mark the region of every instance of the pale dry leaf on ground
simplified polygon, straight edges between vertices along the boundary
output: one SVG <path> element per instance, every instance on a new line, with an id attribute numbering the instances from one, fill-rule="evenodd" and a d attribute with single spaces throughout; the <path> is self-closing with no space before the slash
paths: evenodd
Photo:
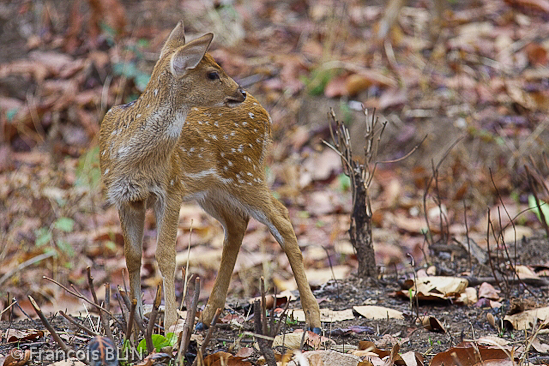
<path id="1" fill-rule="evenodd" d="M 500 299 L 499 292 L 490 284 L 486 282 L 483 282 L 480 286 L 478 292 L 478 298 L 484 298 L 492 300 L 496 300 L 496 301 Z"/>
<path id="2" fill-rule="evenodd" d="M 365 305 L 367 306 L 353 306 L 353 310 L 362 316 L 368 319 L 389 319 L 387 318 L 396 319 L 404 319 L 403 313 L 397 310 L 392 309 L 381 306 Z"/>
<path id="3" fill-rule="evenodd" d="M 520 330 L 524 330 L 531 329 L 539 323 L 543 322 L 549 318 L 549 307 L 536 308 L 538 309 L 529 310 L 519 313 L 511 315 L 507 315 L 504 317 L 504 321 L 511 325 L 513 329 Z"/>

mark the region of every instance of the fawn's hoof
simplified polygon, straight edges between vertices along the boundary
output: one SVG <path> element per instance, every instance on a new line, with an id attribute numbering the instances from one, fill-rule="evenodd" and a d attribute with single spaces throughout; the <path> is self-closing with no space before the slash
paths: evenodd
<path id="1" fill-rule="evenodd" d="M 198 331 L 202 331 L 208 329 L 208 326 L 202 322 L 200 322 L 200 321 L 196 323 L 195 329 Z"/>

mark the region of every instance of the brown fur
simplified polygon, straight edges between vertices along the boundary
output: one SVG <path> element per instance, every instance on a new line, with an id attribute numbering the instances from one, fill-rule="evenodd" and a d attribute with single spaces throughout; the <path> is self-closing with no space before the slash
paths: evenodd
<path id="1" fill-rule="evenodd" d="M 113 107 L 106 115 L 101 125 L 100 138 L 100 163 L 109 201 L 118 207 L 125 244 L 124 250 L 130 278 L 131 296 L 138 299 L 138 311 L 142 312 L 140 297 L 141 290 L 140 275 L 143 230 L 146 208 L 153 207 L 156 216 L 158 231 L 156 256 L 163 279 L 166 305 L 165 322 L 168 327 L 177 321 L 174 283 L 175 269 L 175 247 L 180 204 L 185 200 L 196 200 L 202 208 L 222 224 L 226 233 L 221 264 L 215 285 L 203 315 L 202 322 L 209 324 L 217 308 L 223 308 L 234 265 L 250 216 L 266 225 L 287 254 L 298 285 L 308 324 L 313 327 L 320 327 L 320 313 L 305 276 L 301 253 L 285 207 L 274 198 L 265 182 L 264 158 L 270 135 L 271 122 L 268 114 L 251 95 L 245 95 L 235 82 L 224 73 L 209 54 L 204 54 L 212 37 L 207 35 L 186 44 L 182 24 L 175 28 L 163 48 L 146 89 L 137 101 L 126 105 Z M 217 72 L 220 79 L 212 80 L 206 76 L 213 71 Z"/>

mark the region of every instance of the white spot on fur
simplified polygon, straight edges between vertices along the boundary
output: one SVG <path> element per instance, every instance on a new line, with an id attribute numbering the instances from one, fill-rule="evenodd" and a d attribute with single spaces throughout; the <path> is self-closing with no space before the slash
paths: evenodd
<path id="1" fill-rule="evenodd" d="M 234 131 L 233 130 L 230 134 L 231 136 L 235 136 L 236 132 Z"/>
<path id="2" fill-rule="evenodd" d="M 223 152 L 221 152 L 220 155 L 223 159 L 225 157 L 225 153 Z"/>
<path id="3" fill-rule="evenodd" d="M 172 123 L 168 125 L 168 127 L 166 130 L 166 135 L 171 138 L 178 138 L 184 125 L 186 118 L 186 113 L 178 112 L 175 117 Z"/>
<path id="4" fill-rule="evenodd" d="M 154 92 L 154 96 L 157 96 L 158 93 L 158 89 L 155 89 Z"/>
<path id="5" fill-rule="evenodd" d="M 106 152 L 106 150 L 103 150 L 101 154 L 101 156 L 104 156 Z"/>
<path id="6" fill-rule="evenodd" d="M 191 147 L 189 151 L 192 152 L 196 151 L 195 150 L 195 147 Z"/>
<path id="7" fill-rule="evenodd" d="M 245 121 L 243 123 L 242 121 L 242 126 L 247 126 L 248 123 Z"/>
<path id="8" fill-rule="evenodd" d="M 217 170 L 214 168 L 209 168 L 211 169 L 201 171 L 197 173 L 184 173 L 185 176 L 189 178 L 196 179 L 201 179 L 209 176 L 216 175 L 217 175 Z"/>
<path id="9" fill-rule="evenodd" d="M 217 127 L 219 127 L 219 123 L 216 121 L 215 123 L 214 121 L 214 126 Z"/>
<path id="10" fill-rule="evenodd" d="M 107 175 L 109 173 L 110 169 L 108 168 L 107 168 L 104 173 L 104 175 Z"/>
<path id="11" fill-rule="evenodd" d="M 228 140 L 229 139 L 229 135 L 227 134 L 225 134 L 224 137 L 225 140 Z"/>
<path id="12" fill-rule="evenodd" d="M 170 185 L 173 186 L 174 182 L 173 178 L 170 182 Z"/>
<path id="13" fill-rule="evenodd" d="M 198 111 L 198 108 L 196 107 L 192 107 L 191 110 L 194 111 Z"/>
<path id="14" fill-rule="evenodd" d="M 111 132 L 111 136 L 116 135 L 118 132 L 118 130 L 114 130 Z"/>
<path id="15" fill-rule="evenodd" d="M 233 165 L 232 161 L 228 160 L 227 161 L 228 164 L 231 168 Z"/>
<path id="16" fill-rule="evenodd" d="M 248 114 L 251 119 L 254 119 L 254 114 L 251 112 L 248 113 Z"/>
<path id="17" fill-rule="evenodd" d="M 140 118 L 142 115 L 143 114 L 138 114 L 137 113 L 136 118 Z"/>
<path id="18" fill-rule="evenodd" d="M 117 154 L 118 152 L 118 158 L 124 158 L 129 153 L 130 149 L 128 146 L 124 146 L 119 148 Z"/>

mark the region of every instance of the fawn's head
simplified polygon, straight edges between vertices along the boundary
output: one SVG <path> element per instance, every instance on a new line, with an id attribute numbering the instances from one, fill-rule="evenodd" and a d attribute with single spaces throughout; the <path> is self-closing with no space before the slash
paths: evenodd
<path id="1" fill-rule="evenodd" d="M 160 83 L 160 89 L 165 88 L 166 97 L 170 98 L 176 105 L 209 107 L 226 105 L 231 107 L 245 101 L 246 94 L 233 79 L 229 77 L 207 52 L 214 34 L 208 33 L 186 44 L 183 23 L 179 22 L 170 35 L 162 49 L 160 58 L 151 77 L 151 81 L 156 77 Z"/>

